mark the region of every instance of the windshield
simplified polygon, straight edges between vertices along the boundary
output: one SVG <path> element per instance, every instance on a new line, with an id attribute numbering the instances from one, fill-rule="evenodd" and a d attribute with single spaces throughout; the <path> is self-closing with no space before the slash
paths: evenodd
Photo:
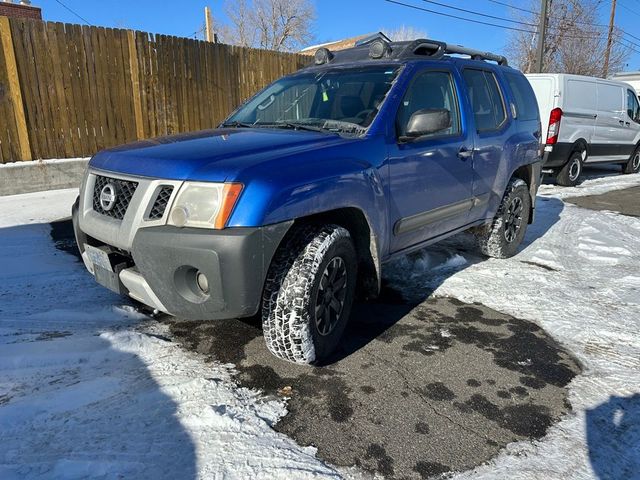
<path id="1" fill-rule="evenodd" d="M 303 73 L 281 79 L 272 84 L 241 108 L 224 122 L 222 126 L 245 127 L 261 127 L 306 129 L 358 135 L 364 133 L 374 119 L 399 70 L 399 67 L 376 66 L 345 69 L 324 70 L 320 72 Z"/>

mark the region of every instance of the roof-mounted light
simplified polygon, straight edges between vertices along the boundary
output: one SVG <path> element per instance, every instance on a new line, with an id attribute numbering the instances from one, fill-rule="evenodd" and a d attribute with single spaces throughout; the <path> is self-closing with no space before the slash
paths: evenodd
<path id="1" fill-rule="evenodd" d="M 388 42 L 386 42 L 380 38 L 375 40 L 370 43 L 369 52 L 369 57 L 373 59 L 379 59 L 389 55 L 392 51 L 391 47 Z"/>
<path id="2" fill-rule="evenodd" d="M 329 62 L 334 57 L 332 53 L 329 49 L 322 47 L 324 48 L 320 48 L 315 52 L 314 59 L 316 65 L 321 65 Z"/>

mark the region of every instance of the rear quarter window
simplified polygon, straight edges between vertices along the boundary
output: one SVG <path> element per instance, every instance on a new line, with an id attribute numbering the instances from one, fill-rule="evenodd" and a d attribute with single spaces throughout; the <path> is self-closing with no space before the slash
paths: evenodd
<path id="1" fill-rule="evenodd" d="M 539 117 L 537 101 L 533 91 L 525 76 L 514 73 L 505 73 L 505 78 L 511 92 L 511 96 L 516 108 L 517 119 L 525 121 L 530 120 L 537 120 Z"/>

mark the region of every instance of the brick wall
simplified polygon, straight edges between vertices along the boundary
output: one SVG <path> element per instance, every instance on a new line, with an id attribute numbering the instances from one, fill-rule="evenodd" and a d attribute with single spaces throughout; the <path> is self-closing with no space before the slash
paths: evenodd
<path id="1" fill-rule="evenodd" d="M 38 7 L 23 5 L 16 3 L 11 3 L 0 1 L 0 16 L 15 17 L 27 18 L 41 20 L 42 18 L 41 9 Z"/>

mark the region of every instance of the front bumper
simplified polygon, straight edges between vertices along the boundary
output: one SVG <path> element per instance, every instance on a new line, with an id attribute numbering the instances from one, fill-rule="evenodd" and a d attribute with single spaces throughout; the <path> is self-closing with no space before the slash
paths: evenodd
<path id="1" fill-rule="evenodd" d="M 82 231 L 78 202 L 73 207 L 73 222 L 77 242 L 88 270 L 93 273 L 93 266 L 86 255 L 84 245 L 88 244 L 107 251 L 117 278 L 117 290 L 155 309 L 187 319 L 210 320 L 251 316 L 259 310 L 263 286 L 271 260 L 278 246 L 291 225 L 291 222 L 253 228 L 228 228 L 221 230 L 209 230 L 194 228 L 180 228 L 164 225 L 139 228 L 133 236 L 130 251 L 115 247 Z M 196 279 L 197 271 L 206 275 L 209 286 L 208 293 L 204 293 L 198 286 Z"/>

